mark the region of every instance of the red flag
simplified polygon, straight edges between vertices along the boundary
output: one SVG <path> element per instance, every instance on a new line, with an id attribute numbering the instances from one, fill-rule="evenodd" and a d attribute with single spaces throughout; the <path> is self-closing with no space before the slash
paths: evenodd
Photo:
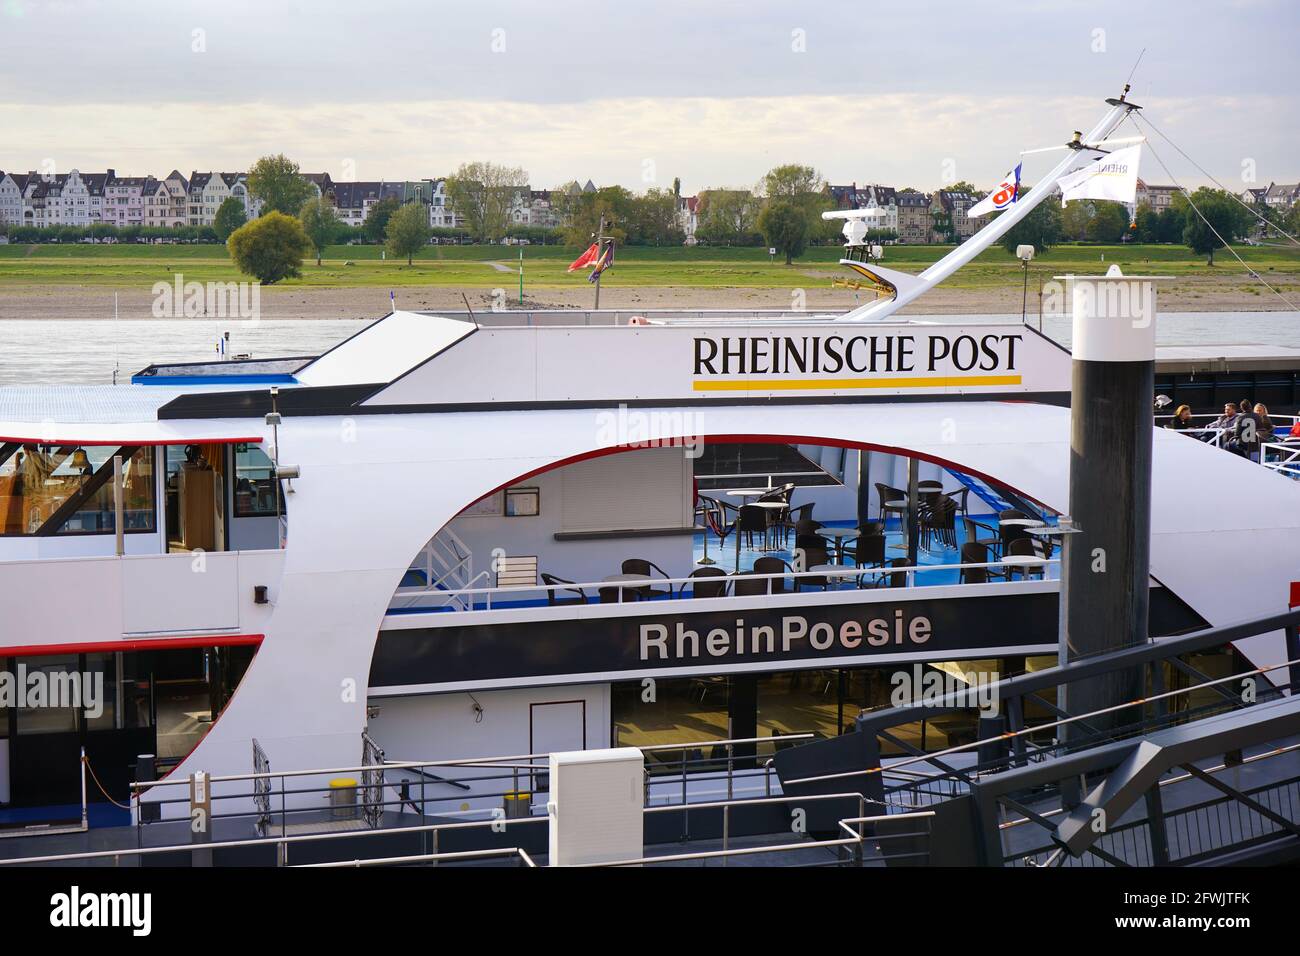
<path id="1" fill-rule="evenodd" d="M 592 245 L 577 258 L 568 268 L 567 272 L 573 272 L 583 268 L 591 264 L 597 260 L 599 253 L 598 243 L 592 243 Z"/>

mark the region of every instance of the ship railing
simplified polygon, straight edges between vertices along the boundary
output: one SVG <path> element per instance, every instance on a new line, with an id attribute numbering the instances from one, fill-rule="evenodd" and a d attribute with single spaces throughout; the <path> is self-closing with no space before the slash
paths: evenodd
<path id="1" fill-rule="evenodd" d="M 437 595 L 442 598 L 442 605 L 466 611 L 461 595 L 465 589 L 488 577 L 487 572 L 473 573 L 473 552 L 450 527 L 444 527 L 426 543 L 409 569 L 423 575 L 424 585 L 399 587 L 397 594 Z"/>
<path id="2" fill-rule="evenodd" d="M 841 309 L 796 310 L 792 309 L 687 309 L 536 309 L 493 312 L 438 311 L 428 313 L 460 320 L 485 327 L 500 328 L 543 326 L 571 327 L 580 326 L 625 326 L 633 319 L 696 320 L 700 321 L 738 319 L 773 321 L 783 319 L 806 321 L 817 316 L 839 316 L 847 313 Z M 906 317 L 900 317 L 897 321 L 907 322 Z"/>
<path id="3" fill-rule="evenodd" d="M 397 761 L 385 759 L 375 743 L 363 736 L 363 761 L 359 766 L 266 771 L 208 777 L 211 806 L 209 820 L 246 821 L 262 836 L 277 828 L 282 836 L 318 825 L 327 811 L 333 826 L 386 831 L 394 820 L 385 813 L 462 818 L 506 813 L 530 815 L 536 811 L 538 795 L 548 791 L 549 753 L 430 761 Z M 647 758 L 645 794 L 646 805 L 681 806 L 721 796 L 731 800 L 738 793 L 772 796 L 774 775 L 770 760 L 762 764 L 760 752 L 815 740 L 818 734 L 807 732 L 756 737 L 639 746 Z M 143 830 L 154 823 L 175 820 L 189 808 L 189 777 L 131 783 L 138 845 L 144 844 Z M 356 781 L 350 795 L 337 792 L 339 778 Z"/>
<path id="4" fill-rule="evenodd" d="M 1300 478 L 1300 440 L 1293 439 L 1288 441 L 1267 443 L 1261 444 L 1261 464 L 1268 468 L 1288 477 L 1295 479 Z"/>
<path id="5" fill-rule="evenodd" d="M 625 592 L 633 601 L 638 588 L 673 585 L 672 601 L 685 598 L 684 584 L 708 584 L 739 579 L 772 581 L 792 579 L 796 582 L 811 580 L 835 579 L 835 586 L 826 585 L 825 590 L 851 590 L 843 585 L 852 582 L 855 590 L 864 590 L 879 586 L 881 579 L 903 574 L 908 588 L 918 586 L 918 579 L 925 575 L 979 569 L 1026 574 L 1023 580 L 1032 581 L 1025 572 L 1041 573 L 1043 580 L 1054 580 L 1060 565 L 1060 558 L 1036 558 L 1027 563 L 1023 558 L 1014 557 L 1010 560 L 982 562 L 877 567 L 827 566 L 812 570 L 773 573 L 729 572 L 727 578 L 673 577 L 656 577 L 634 582 L 591 581 L 549 585 L 513 585 L 506 587 L 468 587 L 453 591 L 427 591 L 421 588 L 402 588 L 396 593 L 405 599 L 425 593 L 434 594 L 441 601 L 429 610 L 447 607 L 468 611 L 494 611 L 493 601 L 504 597 L 516 602 L 522 594 L 562 595 L 577 589 L 598 594 L 603 588 Z M 792 592 L 769 592 L 768 597 L 787 597 L 791 594 L 815 593 L 796 590 Z M 408 599 L 394 608 L 422 607 Z M 1008 580 L 987 582 L 993 585 L 1016 582 Z"/>

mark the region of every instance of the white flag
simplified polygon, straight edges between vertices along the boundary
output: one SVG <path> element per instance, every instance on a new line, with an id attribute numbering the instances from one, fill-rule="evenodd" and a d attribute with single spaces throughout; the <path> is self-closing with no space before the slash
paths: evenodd
<path id="1" fill-rule="evenodd" d="M 1094 199 L 1111 200 L 1131 204 L 1135 201 L 1141 144 L 1112 152 L 1093 163 L 1060 179 L 1059 183 L 1062 193 L 1062 204 L 1070 200 L 1081 199 Z"/>
<path id="2" fill-rule="evenodd" d="M 978 217 L 1007 208 L 1019 198 L 1020 188 L 1020 179 L 1022 164 L 1018 164 L 1013 171 L 1009 172 L 995 189 L 987 196 L 969 209 L 967 213 L 967 217 Z"/>

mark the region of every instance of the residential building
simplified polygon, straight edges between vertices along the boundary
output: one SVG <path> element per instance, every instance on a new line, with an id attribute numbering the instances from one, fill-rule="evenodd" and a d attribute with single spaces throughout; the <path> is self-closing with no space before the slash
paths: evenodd
<path id="1" fill-rule="evenodd" d="M 109 169 L 104 189 L 104 196 L 102 221 L 116 227 L 139 226 L 145 225 L 146 192 L 152 193 L 157 181 L 150 177 L 118 177 L 113 169 Z"/>
<path id="2" fill-rule="evenodd" d="M 173 228 L 187 225 L 188 220 L 187 207 L 189 185 L 187 181 L 177 170 L 173 170 L 164 180 L 150 179 L 144 190 L 144 224 L 149 227 L 162 228 Z"/>
<path id="3" fill-rule="evenodd" d="M 931 230 L 930 207 L 930 199 L 925 193 L 910 191 L 896 192 L 896 201 L 898 224 L 897 230 L 900 243 L 928 243 Z"/>
<path id="4" fill-rule="evenodd" d="M 28 178 L 27 174 L 7 173 L 0 171 L 0 225 L 24 225 L 24 205 L 23 196 Z"/>
<path id="5" fill-rule="evenodd" d="M 189 226 L 212 226 L 216 213 L 224 200 L 233 197 L 242 201 L 247 219 L 254 219 L 261 214 L 262 203 L 250 194 L 247 184 L 247 175 L 243 173 L 212 172 L 202 173 L 195 171 L 190 175 L 187 216 Z"/>
<path id="6" fill-rule="evenodd" d="M 1135 205 L 1139 206 L 1146 202 L 1157 215 L 1171 206 L 1174 195 L 1182 191 L 1178 187 L 1170 185 L 1152 185 L 1139 178 L 1137 182 L 1135 197 Z"/>
<path id="7" fill-rule="evenodd" d="M 1264 201 L 1265 205 L 1274 209 L 1289 209 L 1300 197 L 1300 184 L 1281 184 L 1271 183 L 1265 194 Z"/>
<path id="8" fill-rule="evenodd" d="M 969 209 L 978 201 L 970 192 L 940 189 L 931 196 L 930 213 L 932 224 L 932 241 L 937 242 L 955 241 L 959 243 L 972 236 L 978 227 L 977 223 L 968 216 Z M 951 234 L 938 227 L 946 223 L 951 223 Z"/>

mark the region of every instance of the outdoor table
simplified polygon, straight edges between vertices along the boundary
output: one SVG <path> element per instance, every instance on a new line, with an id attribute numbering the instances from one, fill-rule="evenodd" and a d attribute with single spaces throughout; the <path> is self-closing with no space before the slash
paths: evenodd
<path id="1" fill-rule="evenodd" d="M 653 580 L 651 575 L 632 573 L 620 573 L 607 576 L 601 579 L 603 583 L 610 583 L 629 584 L 636 583 L 637 585 L 648 583 Z M 619 587 L 619 603 L 624 602 L 625 588 Z"/>
<path id="2" fill-rule="evenodd" d="M 843 565 L 844 561 L 844 543 L 846 539 L 856 538 L 860 536 L 858 528 L 833 528 L 823 527 L 818 530 L 818 534 L 835 539 L 835 550 L 838 564 Z"/>
<path id="3" fill-rule="evenodd" d="M 1043 568 L 1047 563 L 1047 559 L 1035 556 L 1019 555 L 1011 555 L 1001 559 L 1000 564 L 1008 568 L 1008 580 L 1010 580 L 1011 573 L 1018 568 L 1023 576 L 1026 580 L 1030 568 L 1036 567 Z"/>

